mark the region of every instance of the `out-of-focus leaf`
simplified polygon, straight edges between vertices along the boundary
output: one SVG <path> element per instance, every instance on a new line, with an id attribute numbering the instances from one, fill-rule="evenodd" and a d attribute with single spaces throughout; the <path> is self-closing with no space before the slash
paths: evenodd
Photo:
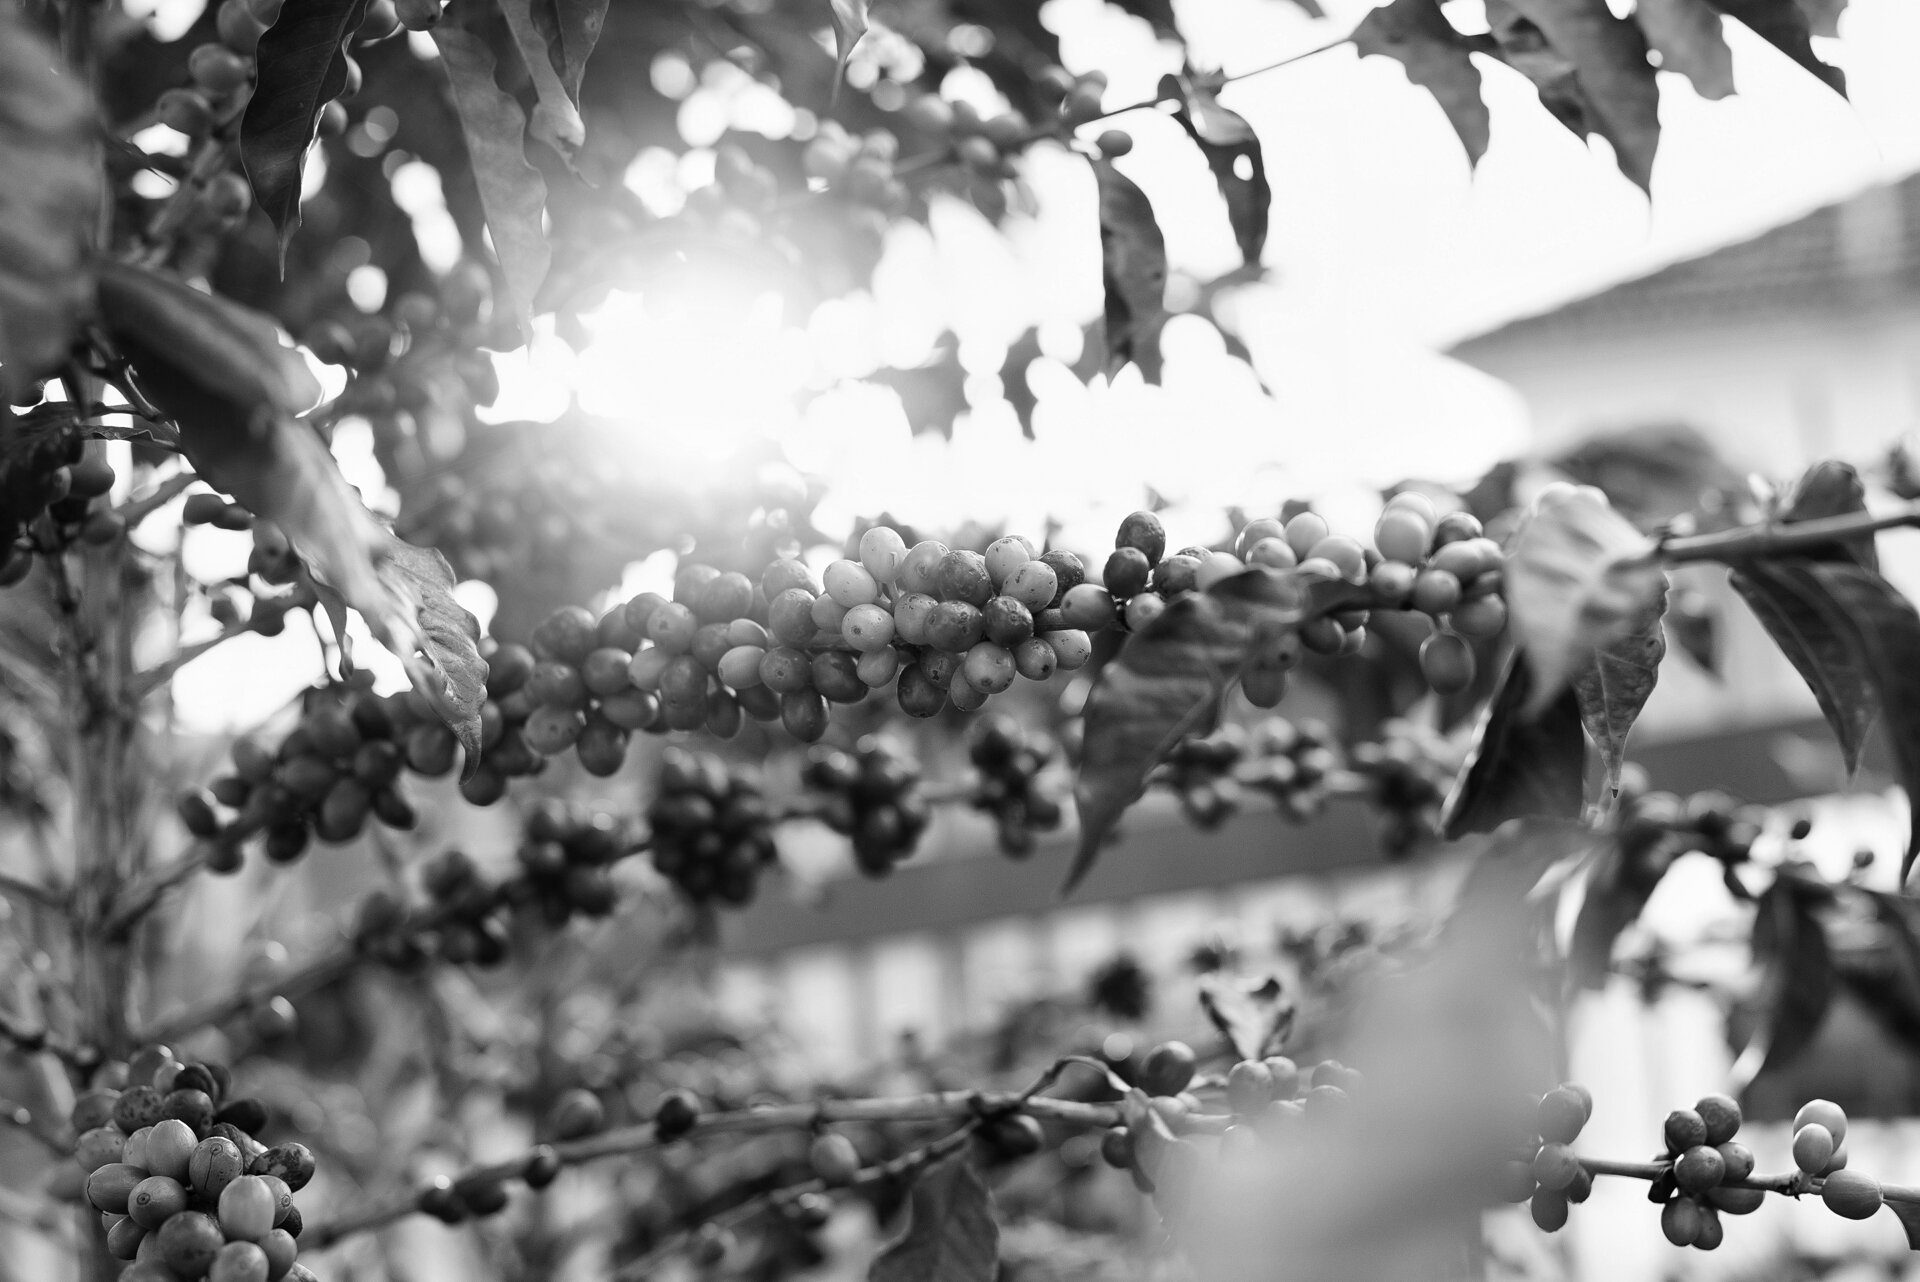
<path id="1" fill-rule="evenodd" d="M 1900 1201 L 1891 1201 L 1884 1203 L 1895 1215 L 1902 1225 L 1908 1240 L 1910 1250 L 1920 1250 L 1920 1203 Z"/>
<path id="2" fill-rule="evenodd" d="M 1166 319 L 1165 292 L 1168 269 L 1164 238 L 1146 194 L 1107 160 L 1090 161 L 1098 185 L 1100 231 L 1103 256 L 1104 310 L 1108 373 L 1113 373 L 1130 361 L 1139 365 L 1149 381 L 1158 381 L 1158 334 Z"/>
<path id="3" fill-rule="evenodd" d="M 1799 6 L 1807 18 L 1810 34 L 1825 38 L 1835 38 L 1839 36 L 1838 21 L 1846 6 L 1848 0 L 1798 0 Z"/>
<path id="4" fill-rule="evenodd" d="M 256 78 L 241 124 L 241 156 L 256 202 L 269 217 L 279 235 L 280 260 L 283 271 L 287 246 L 299 226 L 303 162 L 315 139 L 321 110 L 344 90 L 348 74 L 345 44 L 364 19 L 367 0 L 301 0 L 286 6 L 272 26 L 261 37 L 255 52 Z"/>
<path id="5" fill-rule="evenodd" d="M 497 6 L 504 17 L 533 85 L 537 100 L 531 120 L 531 134 L 570 161 L 585 139 L 585 126 L 572 94 L 568 91 L 548 40 L 534 16 L 534 9 L 544 4 L 546 0 L 497 0 Z"/>
<path id="6" fill-rule="evenodd" d="M 406 662 L 425 694 L 470 748 L 469 765 L 475 763 L 486 666 L 477 654 L 477 626 L 451 597 L 452 575 L 443 558 L 400 542 L 369 513 L 314 430 L 295 416 L 318 398 L 319 388 L 298 354 L 280 345 L 270 321 L 225 299 L 199 293 L 170 275 L 122 264 L 105 263 L 99 283 L 101 322 L 150 400 L 178 423 L 181 448 L 200 475 L 263 519 L 274 522 L 318 578 L 361 614 L 375 638 Z"/>
<path id="7" fill-rule="evenodd" d="M 1618 636 L 1595 651 L 1587 665 L 1575 671 L 1572 682 L 1587 733 L 1599 749 L 1606 773 L 1609 792 L 1617 792 L 1629 732 L 1657 683 L 1659 666 L 1667 648 L 1662 622 L 1666 609 L 1667 595 L 1664 583 L 1654 602 Z"/>
<path id="8" fill-rule="evenodd" d="M 1441 823 L 1444 837 L 1453 841 L 1468 833 L 1491 832 L 1513 818 L 1571 819 L 1582 813 L 1587 752 L 1580 700 L 1571 687 L 1565 687 L 1536 714 L 1528 714 L 1534 672 L 1517 654 L 1510 656 L 1495 694 L 1482 714 L 1471 751 L 1443 807 Z"/>
<path id="9" fill-rule="evenodd" d="M 1844 462 L 1828 460 L 1816 463 L 1798 478 L 1782 502 L 1778 516 L 1783 522 L 1795 522 L 1866 513 L 1865 488 L 1856 470 Z M 1879 569 L 1874 535 L 1868 534 L 1828 547 L 1801 549 L 1795 555 L 1817 560 L 1850 559 L 1870 570 Z"/>
<path id="10" fill-rule="evenodd" d="M 1762 1070 L 1788 1063 L 1811 1043 L 1829 1008 L 1834 986 L 1831 951 L 1816 910 L 1830 893 L 1825 885 L 1785 870 L 1759 898 L 1751 940 L 1754 962 L 1764 972 L 1754 1033 L 1729 1072 L 1734 1089 L 1744 1089 Z"/>
<path id="11" fill-rule="evenodd" d="M 869 0 L 829 0 L 836 43 L 838 73 L 836 79 L 836 94 L 839 81 L 844 76 L 854 49 L 869 28 Z"/>
<path id="12" fill-rule="evenodd" d="M 1492 838 L 1474 860 L 1457 894 L 1445 931 L 1470 930 L 1498 922 L 1501 929 L 1524 934 L 1551 918 L 1557 891 L 1570 871 L 1590 860 L 1601 835 L 1584 823 L 1568 819 L 1529 816 L 1514 818 L 1492 830 Z"/>
<path id="13" fill-rule="evenodd" d="M 1071 891 L 1091 868 L 1118 817 L 1144 793 L 1150 772 L 1184 736 L 1209 734 L 1217 724 L 1222 699 L 1257 645 L 1279 642 L 1281 631 L 1305 618 L 1315 606 L 1304 583 L 1294 574 L 1255 569 L 1218 583 L 1208 590 L 1173 601 L 1155 622 L 1130 636 L 1114 660 L 1102 669 L 1084 708 L 1084 745 L 1077 770 L 1075 794 L 1080 826 L 1079 845 L 1061 893 Z"/>
<path id="14" fill-rule="evenodd" d="M 1410 82 L 1429 91 L 1446 115 L 1467 152 L 1471 165 L 1476 165 L 1488 147 L 1491 120 L 1481 92 L 1481 74 L 1470 58 L 1474 43 L 1462 36 L 1445 17 L 1437 0 L 1396 0 L 1372 10 L 1353 30 L 1351 38 L 1361 56 L 1376 55 L 1391 57 L 1401 63 Z"/>
<path id="15" fill-rule="evenodd" d="M 1603 987 L 1609 980 L 1613 945 L 1620 932 L 1638 918 L 1654 890 L 1683 849 L 1685 840 L 1661 823 L 1626 823 L 1589 869 L 1568 950 L 1568 980 L 1577 987 L 1595 989 Z"/>
<path id="16" fill-rule="evenodd" d="M 1695 427 L 1678 423 L 1657 423 L 1602 433 L 1548 457 L 1547 462 L 1577 484 L 1591 484 L 1604 492 L 1615 509 L 1640 528 L 1649 529 L 1681 515 L 1696 516 L 1706 495 L 1741 487 L 1744 477 L 1722 457 L 1714 443 Z"/>
<path id="17" fill-rule="evenodd" d="M 1572 64 L 1588 113 L 1587 123 L 1613 146 L 1620 170 L 1644 190 L 1649 190 L 1659 131 L 1655 70 L 1648 60 L 1646 38 L 1632 20 L 1615 17 L 1605 0 L 1508 0 L 1512 7 L 1536 26 L 1550 47 Z"/>
<path id="18" fill-rule="evenodd" d="M 1506 570 L 1506 594 L 1511 613 L 1510 632 L 1533 671 L 1529 704 L 1521 710 L 1530 716 L 1546 705 L 1593 654 L 1630 629 L 1664 592 L 1665 576 L 1648 555 L 1653 547 L 1594 488 L 1569 488 L 1546 494 L 1518 531 L 1509 552 Z"/>
<path id="19" fill-rule="evenodd" d="M 1491 31 L 1476 47 L 1507 64 L 1531 81 L 1547 111 L 1582 140 L 1595 131 L 1590 110 L 1571 61 L 1551 47 L 1537 26 L 1512 7 L 1508 0 L 1487 0 L 1486 11 Z"/>
<path id="20" fill-rule="evenodd" d="M 1667 633 L 1683 654 L 1705 673 L 1716 678 L 1720 675 L 1719 636 L 1720 620 L 1718 607 L 1701 592 L 1684 590 L 1674 595 L 1665 620 Z"/>
<path id="21" fill-rule="evenodd" d="M 91 302 L 93 285 L 86 255 L 103 196 L 91 98 L 80 80 L 63 72 L 59 52 L 27 25 L 18 6 L 0 4 L 0 173 L 6 176 L 0 183 L 0 399 L 10 399 L 53 370 L 65 356 L 76 324 Z"/>
<path id="22" fill-rule="evenodd" d="M 524 146 L 526 120 L 517 102 L 495 84 L 493 55 L 482 41 L 464 30 L 443 25 L 433 29 L 432 36 L 448 75 L 473 173 L 512 307 L 524 335 L 529 332 L 534 299 L 550 265 L 550 251 L 542 223 L 547 190 L 541 173 L 526 161 Z"/>
<path id="23" fill-rule="evenodd" d="M 1661 69 L 1684 74 L 1702 97 L 1717 101 L 1734 93 L 1731 51 L 1725 41 L 1720 12 L 1706 0 L 1640 0 L 1633 13 L 1650 46 L 1661 54 Z"/>
<path id="24" fill-rule="evenodd" d="M 1175 118 L 1202 153 L 1227 206 L 1229 219 L 1245 265 L 1259 265 L 1268 230 L 1271 194 L 1259 138 L 1245 118 L 1219 104 L 1212 85 L 1191 75 L 1183 78 L 1162 77 L 1160 97 L 1178 101 Z"/>
<path id="25" fill-rule="evenodd" d="M 1143 19 L 1151 25 L 1156 36 L 1166 39 L 1178 40 L 1180 35 L 1176 21 L 1172 0 L 1114 0 L 1117 7 L 1134 16 Z"/>
<path id="26" fill-rule="evenodd" d="M 1809 13 L 1798 0 L 1714 0 L 1719 9 L 1742 23 L 1842 96 L 1846 96 L 1845 75 L 1840 69 L 1824 62 L 1814 53 L 1810 38 L 1813 33 Z"/>
<path id="27" fill-rule="evenodd" d="M 1864 947 L 1846 945 L 1845 938 L 1834 941 L 1834 968 L 1837 981 L 1870 1008 L 1890 1034 L 1911 1049 L 1920 1050 L 1920 934 L 1916 933 L 1916 913 L 1920 911 L 1920 904 L 1911 898 L 1850 888 L 1838 893 L 1864 904 L 1871 917 L 1871 942 Z"/>
<path id="28" fill-rule="evenodd" d="M 1259 1059 L 1278 1053 L 1294 1020 L 1295 1007 L 1277 978 L 1269 974 L 1258 979 L 1210 974 L 1199 979 L 1199 999 L 1209 1019 L 1233 1049 L 1239 1060 Z"/>
<path id="29" fill-rule="evenodd" d="M 558 74 L 569 98 L 577 105 L 587 63 L 604 26 L 609 0 L 531 0 L 530 13 L 533 22 L 546 46 L 551 65 Z"/>
<path id="30" fill-rule="evenodd" d="M 936 1163 L 921 1174 L 911 1192 L 907 1228 L 875 1257 L 869 1273 L 870 1282 L 994 1282 L 999 1270 L 998 1249 L 999 1234 L 987 1191 L 962 1153 Z"/>

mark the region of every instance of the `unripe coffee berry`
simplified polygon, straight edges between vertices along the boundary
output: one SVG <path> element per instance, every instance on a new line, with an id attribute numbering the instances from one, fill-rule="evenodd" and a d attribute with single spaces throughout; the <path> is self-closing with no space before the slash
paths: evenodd
<path id="1" fill-rule="evenodd" d="M 859 1156 L 852 1142 L 843 1133 L 828 1131 L 816 1136 L 809 1149 L 809 1161 L 816 1175 L 829 1187 L 841 1187 L 852 1183 L 860 1168 Z"/>
<path id="2" fill-rule="evenodd" d="M 1829 1209 L 1846 1218 L 1860 1220 L 1871 1218 L 1883 1204 L 1883 1193 L 1878 1181 L 1862 1173 L 1842 1170 L 1825 1176 L 1821 1193 L 1822 1199 Z"/>
<path id="3" fill-rule="evenodd" d="M 1726 1172 L 1724 1159 L 1717 1149 L 1702 1145 L 1687 1148 L 1676 1160 L 1674 1170 L 1677 1187 L 1683 1192 L 1691 1194 L 1703 1193 L 1721 1183 Z"/>
<path id="4" fill-rule="evenodd" d="M 1141 1067 L 1138 1084 L 1151 1096 L 1173 1096 L 1186 1089 L 1194 1075 L 1197 1059 L 1192 1049 L 1182 1041 L 1169 1041 L 1157 1045 L 1150 1050 Z"/>

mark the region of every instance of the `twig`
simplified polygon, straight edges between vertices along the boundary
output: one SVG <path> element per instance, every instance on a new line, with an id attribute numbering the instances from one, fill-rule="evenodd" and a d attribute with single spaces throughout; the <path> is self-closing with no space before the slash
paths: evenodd
<path id="1" fill-rule="evenodd" d="M 70 908 L 69 892 L 29 881 L 7 873 L 0 873 L 0 896 L 32 904 L 38 907 L 65 914 Z"/>
<path id="2" fill-rule="evenodd" d="M 905 1097 L 825 1101 L 772 1106 L 706 1115 L 698 1119 L 688 1136 L 809 1128 L 823 1122 L 924 1122 L 966 1120 L 976 1123 L 981 1115 L 1016 1108 L 1038 1117 L 1089 1128 L 1120 1124 L 1119 1106 L 1030 1097 L 1018 1092 L 956 1091 Z M 434 1185 L 425 1183 L 333 1221 L 308 1226 L 302 1236 L 302 1250 L 317 1250 L 354 1235 L 385 1226 L 416 1211 L 420 1196 Z M 647 1123 L 548 1146 L 564 1165 L 576 1165 L 601 1158 L 645 1152 L 660 1145 L 652 1124 Z M 535 1154 L 530 1152 L 506 1160 L 470 1168 L 455 1177 L 456 1184 L 478 1184 L 519 1177 Z"/>
<path id="3" fill-rule="evenodd" d="M 1258 67 L 1209 81 L 1212 86 L 1221 87 L 1272 72 L 1352 43 L 1351 34 L 1338 37 L 1321 44 Z M 1101 112 L 1084 123 L 1107 119 L 1129 112 L 1156 108 L 1160 103 L 1177 99 L 1156 95 L 1155 97 Z"/>
<path id="4" fill-rule="evenodd" d="M 134 675 L 131 682 L 131 698 L 141 700 L 167 684 L 182 667 L 230 640 L 253 632 L 249 623 L 242 623 L 225 629 L 218 634 L 178 648 L 166 659 L 144 671 Z"/>
<path id="5" fill-rule="evenodd" d="M 346 974 L 359 961 L 359 953 L 351 940 L 314 959 L 297 969 L 273 979 L 257 982 L 161 1018 L 142 1029 L 134 1040 L 138 1043 L 169 1042 L 186 1033 L 227 1020 L 277 996 L 293 996 L 313 991 Z"/>
<path id="6" fill-rule="evenodd" d="M 196 842 L 181 856 L 169 863 L 148 871 L 116 893 L 102 929 L 110 936 L 123 936 L 151 910 L 167 890 L 199 873 L 207 863 L 207 849 L 204 843 Z"/>
<path id="7" fill-rule="evenodd" d="M 127 528 L 132 529 L 155 511 L 164 506 L 199 480 L 198 475 L 190 470 L 184 470 L 158 483 L 148 494 L 131 498 L 120 506 L 118 513 L 124 520 Z"/>
<path id="8" fill-rule="evenodd" d="M 16 1017 L 0 1012 L 0 1038 L 12 1044 L 16 1050 L 26 1054 L 50 1054 L 69 1066 L 90 1068 L 98 1062 L 98 1055 L 56 1036 L 44 1027 L 29 1027 Z"/>
<path id="9" fill-rule="evenodd" d="M 1709 534 L 1661 539 L 1648 553 L 1634 559 L 1633 564 L 1677 564 L 1706 560 L 1736 562 L 1800 551 L 1894 528 L 1920 525 L 1920 500 L 1883 515 L 1861 513 L 1796 522 L 1768 522 Z"/>

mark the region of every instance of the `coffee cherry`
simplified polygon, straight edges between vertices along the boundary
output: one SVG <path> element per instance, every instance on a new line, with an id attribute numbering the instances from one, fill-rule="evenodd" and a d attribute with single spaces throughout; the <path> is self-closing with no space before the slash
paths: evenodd
<path id="1" fill-rule="evenodd" d="M 843 1187 L 853 1182 L 860 1168 L 859 1156 L 853 1144 L 845 1135 L 835 1131 L 826 1131 L 815 1137 L 809 1149 L 809 1160 L 816 1176 L 829 1187 Z"/>
<path id="2" fill-rule="evenodd" d="M 1053 568 L 1044 561 L 1032 559 L 1018 565 L 1006 579 L 1003 586 L 1004 595 L 1017 601 L 1031 611 L 1043 610 L 1053 603 L 1059 588 L 1058 578 Z"/>
<path id="3" fill-rule="evenodd" d="M 1724 1179 L 1729 1182 L 1744 1179 L 1752 1173 L 1755 1164 L 1752 1152 L 1743 1144 L 1731 1140 L 1718 1145 L 1717 1150 L 1721 1155 L 1725 1170 Z"/>
<path id="4" fill-rule="evenodd" d="M 1569 1146 L 1563 1143 L 1546 1143 L 1534 1157 L 1531 1168 L 1534 1179 L 1542 1188 L 1555 1191 L 1563 1191 L 1572 1184 L 1580 1168 L 1580 1163 Z"/>
<path id="5" fill-rule="evenodd" d="M 689 1091 L 676 1088 L 663 1095 L 655 1110 L 654 1121 L 656 1137 L 664 1142 L 673 1140 L 689 1132 L 697 1120 L 700 1110 L 699 1099 Z"/>
<path id="6" fill-rule="evenodd" d="M 1696 1249 L 1710 1251 L 1718 1248 L 1724 1240 L 1724 1229 L 1716 1211 L 1711 1206 L 1704 1205 L 1700 1206 L 1700 1225 L 1693 1243 Z"/>
<path id="7" fill-rule="evenodd" d="M 178 1181 L 187 1180 L 190 1160 L 198 1141 L 193 1127 L 178 1119 L 168 1118 L 155 1124 L 148 1133 L 146 1167 L 152 1174 Z M 212 1110 L 208 1102 L 206 1122 L 210 1123 Z"/>
<path id="8" fill-rule="evenodd" d="M 1682 1192 L 1693 1194 L 1703 1193 L 1722 1182 L 1726 1172 L 1724 1159 L 1716 1149 L 1701 1144 L 1687 1149 L 1677 1158 L 1674 1167 L 1676 1183 Z"/>
<path id="9" fill-rule="evenodd" d="M 1545 1232 L 1555 1232 L 1566 1225 L 1569 1216 L 1568 1200 L 1563 1193 L 1543 1188 L 1535 1190 L 1530 1200 L 1530 1214 L 1535 1224 Z"/>
<path id="10" fill-rule="evenodd" d="M 1692 1246 L 1700 1234 L 1703 1217 L 1700 1205 L 1689 1198 L 1677 1198 L 1666 1203 L 1661 1212 L 1661 1228 L 1664 1235 L 1671 1244 L 1680 1247 Z"/>
<path id="11" fill-rule="evenodd" d="M 155 1241 L 159 1260 L 181 1278 L 201 1277 L 210 1269 L 225 1241 L 222 1224 L 209 1215 L 195 1211 L 183 1211 L 167 1220 L 152 1237 Z"/>
<path id="12" fill-rule="evenodd" d="M 1817 1174 L 1825 1168 L 1834 1154 L 1835 1147 L 1832 1134 L 1827 1127 L 1819 1123 L 1808 1123 L 1797 1127 L 1792 1137 L 1792 1151 L 1795 1162 L 1799 1169 L 1809 1174 Z"/>
<path id="13" fill-rule="evenodd" d="M 1140 549 L 1128 545 L 1115 550 L 1106 561 L 1103 573 L 1104 584 L 1113 597 L 1125 599 L 1145 590 L 1152 573 L 1153 564 Z"/>
<path id="14" fill-rule="evenodd" d="M 1871 1218 L 1883 1204 L 1883 1194 L 1879 1182 L 1871 1177 L 1858 1172 L 1840 1170 L 1828 1175 L 1824 1179 L 1821 1194 L 1822 1199 L 1829 1209 L 1846 1218 L 1860 1220 Z"/>
<path id="15" fill-rule="evenodd" d="M 885 584 L 893 584 L 906 558 L 908 549 L 900 535 L 890 527 L 876 526 L 863 533 L 859 547 L 859 561 L 878 582 Z"/>
<path id="16" fill-rule="evenodd" d="M 781 704 L 781 722 L 788 734 L 802 742 L 810 743 L 816 741 L 824 734 L 828 724 L 828 714 L 826 702 L 819 694 L 811 691 L 799 691 L 782 695 Z"/>
<path id="17" fill-rule="evenodd" d="M 1717 1146 L 1730 1141 L 1739 1129 L 1743 1119 L 1739 1104 L 1729 1096 L 1715 1093 L 1702 1097 L 1696 1104 L 1694 1111 L 1700 1115 L 1706 1127 L 1705 1143 Z"/>
<path id="18" fill-rule="evenodd" d="M 81 1135 L 76 1143 L 74 1156 L 76 1162 L 82 1171 L 89 1174 L 101 1167 L 121 1161 L 126 1137 L 115 1127 L 109 1125 L 90 1129 Z"/>
<path id="19" fill-rule="evenodd" d="M 264 1237 L 273 1227 L 278 1208 L 275 1194 L 263 1176 L 247 1175 L 234 1180 L 223 1189 L 218 1198 L 219 1227 L 228 1239 L 256 1241 Z"/>
<path id="20" fill-rule="evenodd" d="M 1074 629 L 1063 629 L 1046 633 L 1042 639 L 1053 648 L 1059 669 L 1072 672 L 1082 667 L 1090 660 L 1092 653 L 1092 640 L 1085 632 Z"/>
<path id="21" fill-rule="evenodd" d="M 1235 1113 L 1246 1116 L 1259 1112 L 1273 1098 L 1274 1075 L 1267 1063 L 1255 1060 L 1239 1062 L 1229 1071 L 1227 1085 L 1228 1099 Z"/>
<path id="22" fill-rule="evenodd" d="M 232 1141 L 220 1136 L 213 1136 L 197 1144 L 190 1156 L 188 1168 L 187 1182 L 196 1193 L 209 1197 L 217 1196 L 228 1185 L 244 1173 L 245 1161 L 237 1145 Z"/>
<path id="23" fill-rule="evenodd" d="M 962 666 L 962 671 L 969 685 L 984 694 L 1000 693 L 1010 688 L 1017 673 L 1012 654 L 1007 648 L 988 641 L 982 641 L 969 648 Z"/>
<path id="24" fill-rule="evenodd" d="M 150 1231 L 157 1229 L 174 1215 L 188 1209 L 188 1191 L 180 1182 L 167 1176 L 153 1175 L 137 1184 L 128 1196 L 128 1215 L 142 1227 Z"/>
<path id="25" fill-rule="evenodd" d="M 563 1164 L 557 1152 L 549 1146 L 541 1145 L 532 1151 L 521 1173 L 521 1178 L 531 1189 L 542 1189 L 552 1184 L 562 1168 Z"/>
<path id="26" fill-rule="evenodd" d="M 1717 1209 L 1726 1213 L 1740 1215 L 1752 1213 L 1764 1203 L 1765 1191 L 1760 1189 L 1735 1188 L 1722 1185 L 1709 1191 L 1706 1198 Z"/>
<path id="27" fill-rule="evenodd" d="M 896 586 L 906 592 L 937 595 L 936 586 L 938 570 L 950 550 L 946 544 L 937 540 L 924 540 L 910 549 L 901 564 L 895 580 Z"/>
<path id="28" fill-rule="evenodd" d="M 1133 548 L 1139 550 L 1149 565 L 1156 564 L 1164 557 L 1166 549 L 1166 532 L 1160 519 L 1151 512 L 1137 511 L 1123 519 L 1116 536 L 1115 549 Z"/>
<path id="29" fill-rule="evenodd" d="M 1698 1112 L 1692 1109 L 1678 1109 L 1670 1113 L 1664 1123 L 1663 1134 L 1669 1153 L 1678 1154 L 1706 1142 L 1707 1136 L 1706 1124 Z"/>
<path id="30" fill-rule="evenodd" d="M 1143 1062 L 1139 1077 L 1139 1085 L 1151 1096 L 1173 1096 L 1186 1089 L 1193 1077 L 1198 1059 L 1192 1049 L 1184 1042 L 1170 1041 L 1153 1046 Z"/>
<path id="31" fill-rule="evenodd" d="M 1385 509 L 1374 529 L 1374 545 L 1384 558 L 1413 565 L 1424 559 L 1431 539 L 1432 526 L 1423 514 L 1407 505 Z"/>
<path id="32" fill-rule="evenodd" d="M 219 44 L 203 44 L 192 51 L 188 59 L 189 74 L 200 87 L 216 97 L 231 93 L 247 83 L 252 75 L 251 60 Z"/>
<path id="33" fill-rule="evenodd" d="M 1572 1143 L 1588 1119 L 1590 1108 L 1581 1097 L 1565 1087 L 1560 1087 L 1546 1093 L 1542 1098 L 1537 1109 L 1537 1128 L 1542 1139 L 1550 1143 Z"/>
<path id="34" fill-rule="evenodd" d="M 262 1247 L 252 1242 L 236 1241 L 223 1246 L 216 1256 L 206 1282 L 267 1282 L 270 1275 L 270 1265 L 268 1255 Z"/>
<path id="35" fill-rule="evenodd" d="M 1815 1099 L 1804 1104 L 1796 1113 L 1793 1125 L 1795 1131 L 1809 1124 L 1819 1124 L 1826 1129 L 1835 1145 L 1844 1141 L 1847 1133 L 1847 1119 L 1845 1113 L 1837 1104 L 1825 1099 Z"/>
<path id="36" fill-rule="evenodd" d="M 596 1132 L 606 1124 L 603 1104 L 593 1092 L 580 1088 L 574 1088 L 564 1093 L 549 1113 L 548 1126 L 552 1133 L 561 1140 L 577 1139 Z"/>
<path id="37" fill-rule="evenodd" d="M 1419 571 L 1414 582 L 1410 599 L 1413 608 L 1437 618 L 1451 611 L 1461 602 L 1462 584 L 1456 576 L 1444 570 L 1430 568 Z"/>
<path id="38" fill-rule="evenodd" d="M 948 553 L 941 561 L 935 575 L 935 594 L 944 602 L 963 602 L 975 608 L 983 606 L 994 596 L 994 587 L 983 556 L 978 553 L 956 550 Z"/>
<path id="39" fill-rule="evenodd" d="M 1508 609 L 1502 597 L 1490 595 L 1461 603 L 1448 613 L 1448 623 L 1455 630 L 1468 637 L 1485 638 L 1496 636 L 1505 629 L 1508 617 Z"/>
<path id="40" fill-rule="evenodd" d="M 902 669 L 896 687 L 896 697 L 902 711 L 911 716 L 924 718 L 936 715 L 947 702 L 946 688 L 930 679 L 921 667 L 913 665 Z"/>
<path id="41" fill-rule="evenodd" d="M 1463 511 L 1456 511 L 1443 516 L 1435 523 L 1434 548 L 1437 549 L 1451 543 L 1482 537 L 1484 532 L 1480 521 L 1470 513 Z"/>
<path id="42" fill-rule="evenodd" d="M 860 562 L 842 559 L 830 563 L 822 575 L 827 594 L 837 603 L 848 608 L 873 603 L 879 596 L 879 583 L 873 574 Z"/>
<path id="43" fill-rule="evenodd" d="M 317 1167 L 316 1159 L 308 1147 L 298 1142 L 288 1142 L 276 1145 L 253 1157 L 248 1166 L 248 1174 L 270 1176 L 283 1182 L 292 1190 L 302 1189 L 310 1181 Z"/>
<path id="44" fill-rule="evenodd" d="M 1448 632 L 1434 632 L 1422 644 L 1418 653 L 1421 670 L 1429 685 L 1438 694 L 1458 693 L 1471 685 L 1475 675 L 1476 661 L 1471 648 L 1463 638 Z"/>

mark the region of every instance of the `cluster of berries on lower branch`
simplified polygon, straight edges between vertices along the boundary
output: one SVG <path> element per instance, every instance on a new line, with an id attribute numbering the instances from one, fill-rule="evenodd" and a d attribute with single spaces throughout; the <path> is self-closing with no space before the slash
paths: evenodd
<path id="1" fill-rule="evenodd" d="M 84 1179 L 84 1197 L 100 1214 L 108 1252 L 134 1264 L 119 1276 L 129 1282 L 274 1282 L 280 1279 L 311 1282 L 315 1276 L 297 1261 L 303 1222 L 293 1196 L 313 1178 L 316 1160 L 306 1146 L 292 1141 L 268 1147 L 255 1137 L 269 1122 L 268 1108 L 258 1099 L 230 1096 L 232 1077 L 222 1065 L 179 1062 L 165 1046 L 144 1047 L 124 1064 L 124 1085 L 90 1089 L 76 1101 L 71 1120 L 76 1135 L 75 1160 Z"/>

